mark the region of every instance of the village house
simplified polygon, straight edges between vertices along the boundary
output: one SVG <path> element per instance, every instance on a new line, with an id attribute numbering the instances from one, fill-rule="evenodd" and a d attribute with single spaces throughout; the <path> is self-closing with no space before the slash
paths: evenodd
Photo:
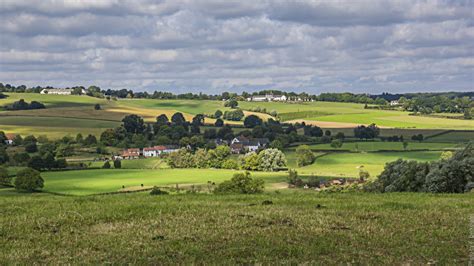
<path id="1" fill-rule="evenodd" d="M 271 101 L 286 101 L 287 99 L 288 98 L 284 95 L 279 95 L 267 94 L 265 95 L 255 95 L 251 97 L 247 98 L 247 101 L 254 101 L 258 102 Z"/>
<path id="2" fill-rule="evenodd" d="M 126 149 L 122 151 L 121 157 L 124 159 L 138 159 L 140 157 L 141 153 L 139 148 L 129 148 L 131 149 Z"/>
<path id="3" fill-rule="evenodd" d="M 16 134 L 8 133 L 4 135 L 6 136 L 5 144 L 9 145 L 13 145 L 14 143 L 14 139 L 16 136 Z"/>
<path id="4" fill-rule="evenodd" d="M 45 89 L 41 90 L 40 94 L 45 94 L 62 95 L 71 95 L 73 91 L 73 89 L 59 88 L 55 89 Z M 86 94 L 86 92 L 83 88 L 82 90 L 82 94 Z"/>
<path id="5" fill-rule="evenodd" d="M 175 152 L 179 150 L 179 147 L 170 145 L 158 145 L 160 146 L 148 147 L 143 149 L 143 156 L 146 157 L 156 157 L 163 154 L 168 154 L 172 152 Z"/>
<path id="6" fill-rule="evenodd" d="M 232 153 L 236 153 L 256 151 L 260 149 L 265 148 L 268 146 L 269 142 L 268 138 L 249 138 L 242 136 L 240 136 L 233 139 L 232 140 L 230 145 L 231 151 Z"/>
<path id="7" fill-rule="evenodd" d="M 390 101 L 390 106 L 399 106 L 400 105 L 398 100 L 394 100 Z"/>

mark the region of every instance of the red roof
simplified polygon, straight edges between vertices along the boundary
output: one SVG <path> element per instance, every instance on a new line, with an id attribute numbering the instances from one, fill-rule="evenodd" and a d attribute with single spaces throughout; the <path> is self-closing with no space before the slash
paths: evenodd
<path id="1" fill-rule="evenodd" d="M 16 136 L 17 134 L 12 133 L 9 133 L 5 134 L 5 135 L 8 141 L 9 140 L 13 140 Z"/>

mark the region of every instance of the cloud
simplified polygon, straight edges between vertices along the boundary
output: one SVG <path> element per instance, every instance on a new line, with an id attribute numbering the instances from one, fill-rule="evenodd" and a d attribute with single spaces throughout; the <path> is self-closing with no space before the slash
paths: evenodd
<path id="1" fill-rule="evenodd" d="M 183 92 L 191 90 L 213 93 L 231 89 L 237 91 L 270 88 L 304 91 L 315 93 L 323 91 L 353 91 L 364 92 L 431 90 L 473 90 L 474 56 L 474 25 L 472 1 L 315 1 L 216 1 L 167 0 L 161 1 L 144 0 L 136 1 L 114 0 L 92 1 L 87 0 L 69 1 L 48 0 L 40 1 L 18 1 L 4 0 L 0 6 L 0 81 L 13 84 L 66 86 L 95 84 L 105 88 L 119 88 L 128 87 L 139 90 L 165 89 Z"/>

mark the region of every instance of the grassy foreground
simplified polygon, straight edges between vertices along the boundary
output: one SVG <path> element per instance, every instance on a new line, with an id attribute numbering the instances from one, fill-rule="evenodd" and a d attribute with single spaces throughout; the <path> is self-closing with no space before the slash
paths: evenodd
<path id="1" fill-rule="evenodd" d="M 441 264 L 467 264 L 469 260 L 469 219 L 474 219 L 474 194 L 454 195 L 404 194 L 317 194 L 312 192 L 288 191 L 283 193 L 268 193 L 260 195 L 226 195 L 190 194 L 159 196 L 151 196 L 145 193 L 118 195 L 78 197 L 55 196 L 44 194 L 29 195 L 7 194 L 0 195 L 0 264 L 165 264 L 194 263 L 217 264 L 240 263 L 377 264 L 425 264 L 432 261 Z M 274 204 L 268 205 L 260 204 L 265 200 L 271 200 Z"/>

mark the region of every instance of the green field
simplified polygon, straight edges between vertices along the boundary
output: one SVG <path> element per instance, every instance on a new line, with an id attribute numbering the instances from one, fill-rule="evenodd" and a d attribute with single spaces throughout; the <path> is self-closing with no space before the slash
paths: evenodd
<path id="1" fill-rule="evenodd" d="M 318 157 L 314 163 L 310 165 L 302 167 L 297 167 L 293 165 L 298 171 L 300 174 L 330 177 L 357 177 L 359 172 L 359 167 L 362 166 L 374 177 L 382 172 L 385 164 L 389 162 L 394 161 L 400 158 L 407 160 L 428 161 L 438 160 L 442 152 L 428 151 L 426 152 L 387 152 L 365 153 L 331 153 L 324 156 Z"/>
<path id="2" fill-rule="evenodd" d="M 360 141 L 358 142 L 344 142 L 342 148 L 334 148 L 329 144 L 319 144 L 309 145 L 310 148 L 317 151 L 322 150 L 361 151 L 377 151 L 382 150 L 389 151 L 404 151 L 403 142 L 391 142 L 369 141 Z M 414 150 L 448 150 L 457 149 L 463 146 L 459 144 L 454 143 L 430 142 L 408 142 L 407 151 Z"/>
<path id="3" fill-rule="evenodd" d="M 158 170 L 146 169 L 102 169 L 98 170 L 82 170 L 74 171 L 46 172 L 42 174 L 45 181 L 44 191 L 76 195 L 88 195 L 93 194 L 119 191 L 123 186 L 127 187 L 146 186 L 173 186 L 177 184 L 183 185 L 200 184 L 205 184 L 209 181 L 218 183 L 231 178 L 236 171 L 232 170 L 214 169 L 162 169 Z M 270 172 L 254 172 L 252 176 L 264 178 L 268 183 L 285 182 L 287 174 L 283 172 L 272 173 Z"/>
<path id="4" fill-rule="evenodd" d="M 128 114 L 136 114 L 141 116 L 147 121 L 154 121 L 157 115 L 164 114 L 169 116 L 178 111 L 183 113 L 189 121 L 197 113 L 212 114 L 218 109 L 223 111 L 228 110 L 222 101 L 200 100 L 168 100 L 146 99 L 125 99 L 114 101 L 85 96 L 59 95 L 46 95 L 27 93 L 7 93 L 8 97 L 0 100 L 0 106 L 4 106 L 20 99 L 24 99 L 29 102 L 33 100 L 39 101 L 45 104 L 48 108 L 37 110 L 7 111 L 0 111 L 0 128 L 9 133 L 32 134 L 47 134 L 54 138 L 60 137 L 62 131 L 67 134 L 86 133 L 98 134 L 106 128 L 115 126 L 114 122 L 120 122 L 122 118 Z M 276 110 L 283 121 L 304 121 L 318 125 L 325 128 L 333 128 L 334 132 L 342 131 L 351 135 L 351 128 L 360 124 L 367 124 L 374 123 L 383 128 L 426 129 L 474 129 L 474 121 L 420 116 L 410 116 L 407 112 L 364 109 L 362 104 L 325 102 L 288 103 L 270 102 L 238 102 L 244 110 L 249 110 L 256 107 L 265 108 L 269 111 Z M 256 114 L 265 119 L 270 117 L 269 115 L 244 111 L 248 114 Z M 101 105 L 103 110 L 97 111 L 92 107 L 97 103 Z M 205 119 L 209 123 L 213 123 L 214 119 Z"/>
<path id="5" fill-rule="evenodd" d="M 163 196 L 153 196 L 143 193 L 80 197 L 68 197 L 43 194 L 13 194 L 8 192 L 0 193 L 0 264 L 194 264 L 324 264 L 389 265 L 454 264 L 467 265 L 469 261 L 469 218 L 474 212 L 474 194 L 450 195 L 438 195 L 414 193 L 366 194 L 323 194 L 310 191 L 290 191 L 277 194 L 273 192 L 260 195 L 227 195 L 187 194 Z M 264 200 L 273 201 L 272 205 L 261 205 Z"/>

